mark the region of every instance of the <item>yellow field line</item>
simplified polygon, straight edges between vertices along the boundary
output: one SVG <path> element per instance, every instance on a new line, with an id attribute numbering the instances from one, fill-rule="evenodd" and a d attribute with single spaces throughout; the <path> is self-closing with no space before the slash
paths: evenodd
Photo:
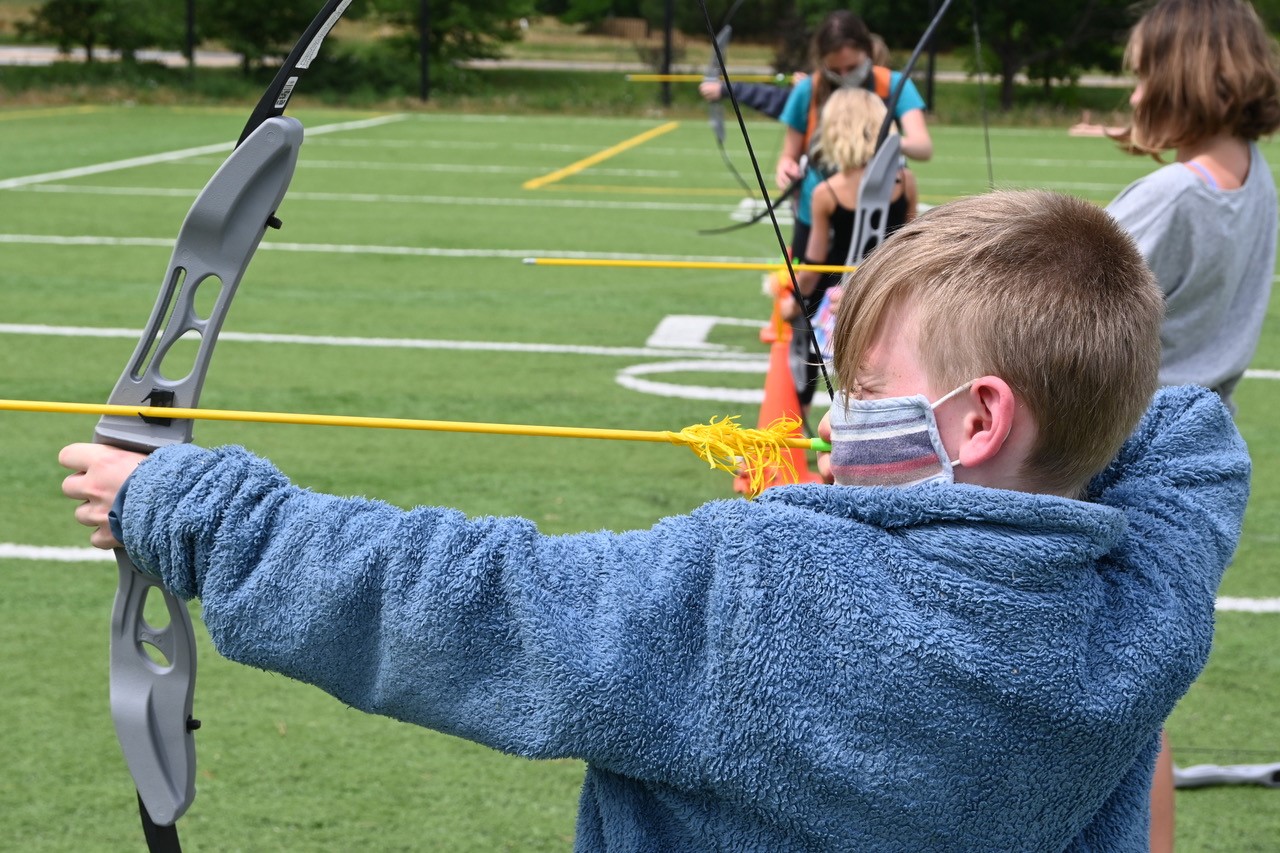
<path id="1" fill-rule="evenodd" d="M 676 129 L 680 123 L 672 121 L 633 137 L 563 168 L 524 183 L 522 188 L 530 190 L 537 189 L 577 173 L 616 155 Z"/>
<path id="2" fill-rule="evenodd" d="M 71 107 L 40 108 L 13 110 L 0 111 L 0 121 L 30 118 L 41 118 L 46 116 L 75 115 L 97 112 L 100 108 L 91 104 Z"/>

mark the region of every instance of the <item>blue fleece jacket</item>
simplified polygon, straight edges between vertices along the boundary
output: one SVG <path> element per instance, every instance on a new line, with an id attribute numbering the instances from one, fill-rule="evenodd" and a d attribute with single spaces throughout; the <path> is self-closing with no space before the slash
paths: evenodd
<path id="1" fill-rule="evenodd" d="M 576 836 L 577 850 L 1145 851 L 1148 785 L 1161 723 L 1204 666 L 1212 637 L 1215 590 L 1237 542 L 1248 486 L 1247 451 L 1217 397 L 1205 390 L 1163 390 L 1119 457 L 1082 501 L 957 485 L 929 485 L 905 489 L 803 486 L 772 489 L 757 501 L 716 501 L 643 531 L 544 536 L 527 519 L 466 517 L 444 508 L 401 509 L 373 501 L 324 496 L 293 486 L 274 467 L 240 449 L 163 448 L 136 469 L 123 504 L 123 540 L 136 562 L 181 596 L 202 598 L 204 619 L 222 655 L 318 685 L 347 703 L 530 757 L 579 757 L 588 763 Z"/>

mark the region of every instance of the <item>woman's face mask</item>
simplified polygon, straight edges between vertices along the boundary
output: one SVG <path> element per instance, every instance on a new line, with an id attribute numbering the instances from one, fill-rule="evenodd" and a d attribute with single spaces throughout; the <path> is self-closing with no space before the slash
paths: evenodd
<path id="1" fill-rule="evenodd" d="M 831 446 L 831 466 L 836 484 L 863 486 L 879 485 L 906 486 L 929 482 L 954 482 L 953 467 L 960 464 L 950 460 L 940 437 L 934 410 L 937 406 L 970 388 L 970 381 L 932 403 L 923 395 L 862 400 L 849 398 L 846 392 L 837 393 L 830 410 Z"/>
<path id="2" fill-rule="evenodd" d="M 843 74 L 824 66 L 822 72 L 825 78 L 833 85 L 838 88 L 856 88 L 862 86 L 872 69 L 871 59 L 866 58 L 859 64 Z"/>

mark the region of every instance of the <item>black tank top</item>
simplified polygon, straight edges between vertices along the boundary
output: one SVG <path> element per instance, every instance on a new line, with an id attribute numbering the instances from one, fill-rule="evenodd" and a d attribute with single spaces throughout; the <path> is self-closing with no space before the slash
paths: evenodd
<path id="1" fill-rule="evenodd" d="M 847 259 L 852 238 L 855 219 L 855 211 L 841 205 L 838 200 L 830 218 L 832 233 L 829 252 L 825 263 L 829 265 L 843 265 Z M 908 203 L 907 196 L 904 191 L 898 199 L 891 202 L 888 211 L 888 219 L 886 227 L 886 237 L 905 225 Z"/>

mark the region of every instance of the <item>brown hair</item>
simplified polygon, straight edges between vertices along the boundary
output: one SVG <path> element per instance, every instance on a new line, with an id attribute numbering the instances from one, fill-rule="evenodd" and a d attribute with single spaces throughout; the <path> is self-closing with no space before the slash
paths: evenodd
<path id="1" fill-rule="evenodd" d="M 1117 138 L 1133 153 L 1149 154 L 1191 145 L 1225 131 L 1251 142 L 1280 128 L 1280 73 L 1277 69 L 1275 44 L 1250 3 L 1239 0 L 1163 0 L 1150 8 L 1133 28 L 1125 52 L 1125 66 L 1135 74 L 1144 91 L 1134 109 L 1131 126 Z"/>
<path id="2" fill-rule="evenodd" d="M 1039 431 L 1022 473 L 1033 490 L 1074 496 L 1111 460 L 1148 405 L 1157 384 L 1164 299 L 1134 242 L 1103 209 L 1080 199 L 1043 191 L 1008 191 L 967 198 L 935 208 L 897 232 L 847 279 L 834 334 L 834 364 L 841 390 L 852 390 L 857 368 L 894 307 L 911 302 L 919 311 L 921 362 L 934 388 L 953 387 L 986 374 L 1003 378 L 1034 419 Z"/>
<path id="3" fill-rule="evenodd" d="M 886 42 L 879 34 L 871 33 L 870 36 L 872 47 L 870 54 L 873 64 L 882 67 L 891 67 L 892 63 L 892 57 Z"/>
<path id="4" fill-rule="evenodd" d="M 847 46 L 853 47 L 871 56 L 873 52 L 873 45 L 871 33 L 860 17 L 847 10 L 835 10 L 825 17 L 814 34 L 812 44 L 812 54 L 813 65 L 817 70 L 814 84 L 817 89 L 817 105 L 822 106 L 835 88 L 822 72 L 824 57 Z"/>

